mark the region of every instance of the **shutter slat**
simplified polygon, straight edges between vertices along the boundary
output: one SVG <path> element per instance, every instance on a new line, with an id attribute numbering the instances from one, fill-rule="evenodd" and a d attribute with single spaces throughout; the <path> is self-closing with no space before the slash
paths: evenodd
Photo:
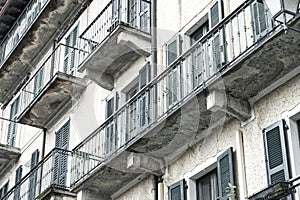
<path id="1" fill-rule="evenodd" d="M 230 190 L 228 190 L 229 183 L 233 185 L 234 185 L 234 179 L 233 160 L 233 150 L 231 146 L 229 149 L 228 149 L 222 154 L 218 157 L 217 162 L 218 179 L 219 195 L 222 198 L 227 197 L 229 194 Z"/>

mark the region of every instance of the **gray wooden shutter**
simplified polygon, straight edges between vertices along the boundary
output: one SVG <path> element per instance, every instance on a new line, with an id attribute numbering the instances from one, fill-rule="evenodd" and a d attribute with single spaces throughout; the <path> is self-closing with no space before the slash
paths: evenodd
<path id="1" fill-rule="evenodd" d="M 62 150 L 67 150 L 69 147 L 70 124 L 70 120 L 64 124 L 59 130 L 56 134 L 55 147 L 58 148 L 54 153 L 53 151 L 53 165 L 52 184 L 53 184 L 60 187 L 64 187 L 66 185 L 67 171 L 68 156 L 67 152 L 66 152 Z"/>
<path id="2" fill-rule="evenodd" d="M 149 12 L 150 8 L 149 10 L 149 3 L 145 1 L 142 0 L 140 3 L 140 27 L 141 31 L 148 32 L 149 32 L 150 23 Z"/>
<path id="3" fill-rule="evenodd" d="M 149 81 L 150 68 L 150 64 L 148 61 L 139 72 L 139 89 L 141 89 L 145 86 L 146 86 Z"/>
<path id="4" fill-rule="evenodd" d="M 38 149 L 32 153 L 30 168 L 31 169 L 30 174 L 29 180 L 29 184 L 28 199 L 35 199 L 36 191 L 37 176 L 37 172 L 36 168 L 33 172 L 33 168 L 38 164 L 39 155 L 39 151 Z"/>
<path id="5" fill-rule="evenodd" d="M 13 146 L 15 145 L 16 136 L 17 130 L 16 123 L 14 122 L 10 122 L 8 127 L 7 142 L 8 145 Z M 11 106 L 10 115 L 10 119 L 14 121 L 16 120 L 19 108 L 19 98 L 20 100 L 19 96 L 13 103 Z"/>
<path id="6" fill-rule="evenodd" d="M 21 181 L 22 177 L 22 166 L 19 166 L 16 171 L 15 180 L 15 184 L 16 186 L 14 192 L 14 200 L 19 200 L 20 198 L 20 185 L 16 185 Z"/>
<path id="7" fill-rule="evenodd" d="M 75 47 L 77 42 L 78 28 L 78 26 L 77 25 L 71 33 L 70 33 L 66 39 L 66 45 L 67 45 L 65 49 L 64 67 L 64 73 L 70 74 L 73 75 L 75 74 L 75 49 L 70 47 Z"/>
<path id="8" fill-rule="evenodd" d="M 211 24 L 211 28 L 212 28 L 219 23 L 220 20 L 219 15 L 219 2 L 216 2 L 210 9 L 210 14 Z"/>
<path id="9" fill-rule="evenodd" d="M 281 120 L 264 129 L 263 131 L 266 161 L 266 165 L 268 178 L 268 183 L 269 185 L 277 183 L 283 181 L 289 180 L 289 173 L 288 162 L 286 142 L 286 129 L 285 124 L 283 120 Z"/>
<path id="10" fill-rule="evenodd" d="M 129 0 L 129 6 L 128 4 L 129 8 L 128 10 L 129 22 L 130 26 L 135 27 L 137 27 L 137 11 L 138 5 L 136 4 L 138 4 L 137 0 Z"/>
<path id="11" fill-rule="evenodd" d="M 168 200 L 185 200 L 186 198 L 186 193 L 185 180 L 183 180 L 185 179 L 181 180 L 176 183 L 175 183 L 168 187 Z"/>
<path id="12" fill-rule="evenodd" d="M 181 39 L 179 34 L 177 37 L 176 37 L 168 43 L 166 44 L 166 48 L 167 66 L 168 66 L 177 59 L 178 55 L 179 56 L 181 52 Z"/>
<path id="13" fill-rule="evenodd" d="M 7 194 L 9 186 L 9 181 L 7 181 L 5 185 L 0 189 L 0 198 L 1 200 L 5 200 L 8 198 L 2 198 Z"/>
<path id="14" fill-rule="evenodd" d="M 38 71 L 36 74 L 34 81 L 34 88 L 33 90 L 34 96 L 37 96 L 38 94 L 41 90 L 43 86 L 44 78 L 44 66 L 42 66 Z"/>
<path id="15" fill-rule="evenodd" d="M 229 183 L 233 185 L 234 185 L 234 179 L 233 160 L 233 150 L 231 146 L 229 149 L 228 149 L 218 157 L 217 162 L 217 174 L 218 178 L 219 198 L 222 199 L 227 199 L 230 191 L 228 186 Z"/>

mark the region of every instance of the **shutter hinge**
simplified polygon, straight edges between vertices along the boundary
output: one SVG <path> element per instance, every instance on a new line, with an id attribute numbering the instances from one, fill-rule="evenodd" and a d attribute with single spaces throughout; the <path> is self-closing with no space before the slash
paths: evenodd
<path id="1" fill-rule="evenodd" d="M 281 120 L 283 121 L 283 125 L 285 129 L 285 130 L 289 130 L 289 126 L 287 124 L 285 119 Z"/>

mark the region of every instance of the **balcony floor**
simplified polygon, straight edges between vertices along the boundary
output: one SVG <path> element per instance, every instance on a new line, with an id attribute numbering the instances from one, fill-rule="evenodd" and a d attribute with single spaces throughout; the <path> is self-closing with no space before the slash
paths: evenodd
<path id="1" fill-rule="evenodd" d="M 51 125 L 56 116 L 63 112 L 65 108 L 72 104 L 72 100 L 76 100 L 85 88 L 86 84 L 83 79 L 78 78 L 58 72 L 50 81 L 45 87 L 39 94 L 29 105 L 22 113 L 18 118 L 18 122 L 19 122 L 33 126 L 46 128 Z"/>
<path id="2" fill-rule="evenodd" d="M 20 84 L 24 84 L 28 74 L 34 69 L 34 64 L 40 56 L 44 55 L 44 53 L 49 49 L 44 49 L 53 41 L 52 39 L 58 36 L 61 32 L 59 28 L 67 24 L 67 20 L 74 15 L 75 11 L 81 7 L 81 0 L 67 0 L 63 1 L 59 0 L 51 0 L 34 23 L 29 30 L 21 40 L 16 48 L 8 58 L 0 69 L 0 103 L 7 103 L 17 90 Z"/>
<path id="3" fill-rule="evenodd" d="M 21 153 L 20 149 L 18 148 L 6 145 L 0 144 L 0 177 L 6 173 L 18 159 L 20 157 Z"/>

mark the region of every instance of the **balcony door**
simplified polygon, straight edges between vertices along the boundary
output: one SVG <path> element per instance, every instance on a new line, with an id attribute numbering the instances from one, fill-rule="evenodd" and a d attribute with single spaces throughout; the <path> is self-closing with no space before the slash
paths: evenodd
<path id="1" fill-rule="evenodd" d="M 67 153 L 62 150 L 67 150 L 69 147 L 70 124 L 70 121 L 66 123 L 56 132 L 55 147 L 57 150 L 54 151 L 53 169 L 52 180 L 52 184 L 57 186 L 62 187 L 66 186 L 67 172 L 67 167 L 68 157 Z"/>
<path id="2" fill-rule="evenodd" d="M 150 22 L 150 8 L 149 3 L 144 0 L 129 0 L 128 5 L 128 21 L 130 25 L 131 26 L 145 32 L 149 32 Z"/>
<path id="3" fill-rule="evenodd" d="M 36 196 L 37 182 L 37 169 L 35 168 L 38 163 L 39 157 L 39 150 L 37 150 L 33 152 L 31 157 L 30 168 L 29 184 L 28 193 L 28 199 L 30 200 L 34 200 Z"/>

